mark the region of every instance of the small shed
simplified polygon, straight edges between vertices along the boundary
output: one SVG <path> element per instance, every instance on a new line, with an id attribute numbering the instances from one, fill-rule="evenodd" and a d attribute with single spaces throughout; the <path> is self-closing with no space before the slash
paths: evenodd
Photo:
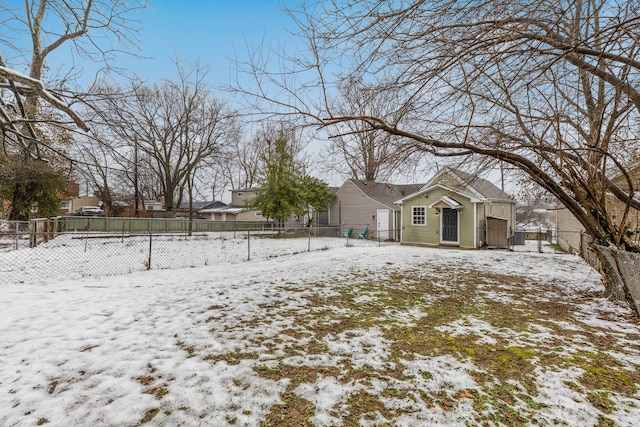
<path id="1" fill-rule="evenodd" d="M 489 216 L 486 218 L 487 234 L 487 247 L 492 248 L 509 248 L 508 235 L 508 219 Z"/>

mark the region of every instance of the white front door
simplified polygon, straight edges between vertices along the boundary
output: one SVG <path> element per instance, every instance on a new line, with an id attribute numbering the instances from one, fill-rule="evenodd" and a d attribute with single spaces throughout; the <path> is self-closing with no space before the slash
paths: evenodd
<path id="1" fill-rule="evenodd" d="M 389 216 L 390 214 L 389 209 L 378 209 L 376 217 L 377 217 L 377 228 L 378 236 L 379 240 L 385 240 L 389 239 Z"/>

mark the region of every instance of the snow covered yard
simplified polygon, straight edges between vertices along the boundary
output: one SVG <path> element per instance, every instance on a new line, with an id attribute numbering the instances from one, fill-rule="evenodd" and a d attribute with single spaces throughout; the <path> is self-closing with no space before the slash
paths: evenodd
<path id="1" fill-rule="evenodd" d="M 197 268 L 140 272 L 119 276 L 44 280 L 14 284 L 0 284 L 0 426 L 44 425 L 133 426 L 137 425 L 278 426 L 314 425 L 319 426 L 527 425 L 636 426 L 640 416 L 640 326 L 625 309 L 598 297 L 601 287 L 599 276 L 579 258 L 571 255 L 429 249 L 369 243 L 347 248 L 342 245 L 315 252 Z"/>

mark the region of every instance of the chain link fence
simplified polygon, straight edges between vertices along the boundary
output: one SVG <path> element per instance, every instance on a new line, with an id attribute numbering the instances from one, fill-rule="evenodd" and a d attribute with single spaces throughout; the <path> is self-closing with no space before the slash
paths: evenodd
<path id="1" fill-rule="evenodd" d="M 622 290 L 622 294 L 617 299 L 626 299 L 637 313 L 640 313 L 640 254 L 623 251 L 610 247 L 593 244 L 591 237 L 586 234 L 581 234 L 581 248 L 580 253 L 583 259 L 594 268 L 602 273 L 605 277 L 605 281 L 608 285 Z"/>
<path id="2" fill-rule="evenodd" d="M 349 245 L 381 245 L 379 241 L 343 237 L 338 227 L 315 227 L 295 229 L 276 229 L 272 225 L 236 224 L 231 231 L 181 231 L 170 232 L 154 231 L 90 231 L 94 224 L 82 230 L 68 228 L 68 222 L 50 222 L 46 226 L 37 221 L 23 223 L 3 221 L 0 225 L 0 283 L 26 283 L 41 280 L 62 279 L 118 275 L 153 269 L 178 269 L 228 263 L 238 263 L 249 260 L 264 259 Z M 161 228 L 167 225 L 157 222 L 150 228 Z"/>

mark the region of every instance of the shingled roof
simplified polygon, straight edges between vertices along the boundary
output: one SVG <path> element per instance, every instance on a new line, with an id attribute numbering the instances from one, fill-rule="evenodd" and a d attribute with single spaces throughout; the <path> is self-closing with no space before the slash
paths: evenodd
<path id="1" fill-rule="evenodd" d="M 450 167 L 446 167 L 433 177 L 429 183 L 424 186 L 425 189 L 440 182 L 441 177 L 447 172 L 454 174 L 461 182 L 470 187 L 477 192 L 483 197 L 487 199 L 498 199 L 507 200 L 511 199 L 510 195 L 502 190 L 494 184 L 487 180 L 479 177 L 479 176 L 470 174 Z"/>
<path id="2" fill-rule="evenodd" d="M 371 198 L 392 208 L 395 208 L 394 202 L 420 190 L 425 184 L 395 184 L 383 183 L 353 179 L 348 179 L 364 193 Z"/>

